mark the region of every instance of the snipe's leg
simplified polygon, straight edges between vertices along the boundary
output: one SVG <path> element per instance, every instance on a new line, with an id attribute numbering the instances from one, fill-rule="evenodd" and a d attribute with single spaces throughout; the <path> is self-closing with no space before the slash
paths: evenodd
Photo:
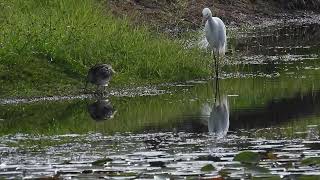
<path id="1" fill-rule="evenodd" d="M 85 80 L 84 93 L 87 93 L 88 82 L 87 79 Z"/>

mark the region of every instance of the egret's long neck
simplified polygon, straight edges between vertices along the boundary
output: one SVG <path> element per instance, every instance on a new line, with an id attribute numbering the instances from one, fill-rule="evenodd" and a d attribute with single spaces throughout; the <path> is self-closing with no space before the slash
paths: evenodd
<path id="1" fill-rule="evenodd" d="M 210 28 L 213 29 L 214 29 L 214 21 L 212 17 L 210 16 L 208 19 L 208 23 Z"/>

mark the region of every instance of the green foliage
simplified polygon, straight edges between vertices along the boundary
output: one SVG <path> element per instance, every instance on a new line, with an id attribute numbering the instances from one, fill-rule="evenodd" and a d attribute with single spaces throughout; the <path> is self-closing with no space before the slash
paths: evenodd
<path id="1" fill-rule="evenodd" d="M 212 164 L 208 164 L 204 166 L 201 168 L 201 171 L 214 171 L 216 169 Z"/>
<path id="2" fill-rule="evenodd" d="M 12 96 L 25 95 L 30 96 L 39 95 L 76 93 L 77 89 L 82 86 L 87 70 L 93 65 L 99 63 L 110 63 L 118 73 L 112 83 L 118 86 L 146 83 L 155 83 L 167 81 L 183 81 L 207 76 L 209 71 L 202 61 L 208 60 L 198 49 L 186 49 L 177 42 L 160 35 L 156 36 L 143 27 L 135 27 L 129 24 L 127 20 L 117 19 L 103 9 L 103 5 L 99 4 L 92 0 L 71 0 L 67 1 L 61 0 L 45 1 L 32 0 L 28 1 L 20 0 L 3 0 L 0 4 L 1 13 L 0 18 L 0 83 L 8 85 L 0 88 L 1 96 Z"/>
<path id="3" fill-rule="evenodd" d="M 239 153 L 234 157 L 233 161 L 238 161 L 244 164 L 257 164 L 259 162 L 261 157 L 260 157 L 259 153 L 248 151 L 244 151 Z"/>

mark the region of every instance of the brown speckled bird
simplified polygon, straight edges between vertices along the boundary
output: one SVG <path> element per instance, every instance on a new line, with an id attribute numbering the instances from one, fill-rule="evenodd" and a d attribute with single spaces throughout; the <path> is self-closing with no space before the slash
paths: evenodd
<path id="1" fill-rule="evenodd" d="M 107 87 L 112 77 L 115 72 L 112 68 L 111 65 L 105 64 L 98 64 L 89 69 L 86 82 L 85 88 L 86 90 L 87 86 L 88 82 L 89 82 L 97 86 L 97 89 L 99 89 L 99 87 L 103 87 L 103 90 L 102 95 L 105 90 L 105 87 Z"/>

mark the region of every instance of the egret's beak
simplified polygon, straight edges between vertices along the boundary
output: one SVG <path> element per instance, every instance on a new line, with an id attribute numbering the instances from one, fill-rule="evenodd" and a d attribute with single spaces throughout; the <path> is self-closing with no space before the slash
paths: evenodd
<path id="1" fill-rule="evenodd" d="M 204 26 L 207 20 L 204 16 L 202 19 L 202 23 Z"/>
<path id="2" fill-rule="evenodd" d="M 111 69 L 112 73 L 115 74 L 116 74 L 116 71 L 113 69 Z"/>

